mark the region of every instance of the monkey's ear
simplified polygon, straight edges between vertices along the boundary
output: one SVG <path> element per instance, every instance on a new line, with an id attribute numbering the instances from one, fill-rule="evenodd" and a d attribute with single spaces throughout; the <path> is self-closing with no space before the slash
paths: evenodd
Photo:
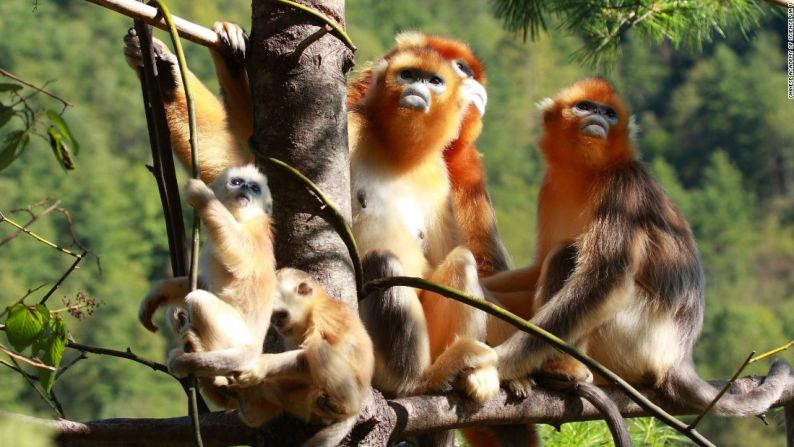
<path id="1" fill-rule="evenodd" d="M 536 107 L 540 112 L 544 123 L 548 121 L 551 117 L 554 111 L 556 104 L 552 98 L 546 97 L 536 103 Z"/>
<path id="2" fill-rule="evenodd" d="M 297 290 L 298 294 L 302 296 L 309 296 L 313 293 L 313 289 L 312 288 L 309 284 L 305 282 L 301 282 L 298 287 Z"/>

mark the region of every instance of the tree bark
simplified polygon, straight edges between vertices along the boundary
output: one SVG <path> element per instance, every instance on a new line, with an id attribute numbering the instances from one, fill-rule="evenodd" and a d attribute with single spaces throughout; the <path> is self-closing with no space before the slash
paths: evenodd
<path id="1" fill-rule="evenodd" d="M 274 212 L 276 243 L 275 250 L 278 267 L 290 266 L 307 271 L 325 286 L 332 295 L 356 306 L 354 271 L 348 251 L 316 199 L 290 175 L 266 161 L 266 157 L 277 158 L 300 170 L 333 200 L 349 223 L 351 214 L 345 99 L 346 95 L 346 76 L 354 64 L 352 53 L 337 36 L 328 32 L 302 49 L 301 42 L 325 27 L 322 21 L 302 11 L 278 2 L 266 0 L 254 0 L 248 66 L 253 99 L 254 133 L 254 150 L 258 165 L 266 172 L 274 199 Z M 344 26 L 344 0 L 303 0 L 303 4 L 316 10 Z"/>
<path id="2" fill-rule="evenodd" d="M 598 419 L 602 417 L 599 411 L 588 402 L 573 395 L 537 388 L 524 400 L 509 397 L 503 389 L 498 396 L 480 406 L 456 392 L 444 394 L 409 397 L 386 401 L 377 391 L 365 405 L 351 434 L 339 445 L 344 446 L 385 446 L 387 440 L 473 425 L 515 424 L 531 422 L 550 424 L 556 426 L 569 422 Z M 80 423 L 64 420 L 51 423 L 57 429 L 59 446 L 93 446 L 112 445 L 122 447 L 148 445 L 193 446 L 189 417 L 168 419 L 114 419 Z M 291 418 L 283 417 L 268 423 L 260 431 L 246 427 L 234 414 L 221 412 L 202 415 L 201 426 L 206 445 L 298 445 L 319 427 L 307 426 Z M 615 386 L 602 388 L 624 417 L 639 417 L 649 415 Z M 642 393 L 672 414 L 681 415 L 699 413 L 676 402 L 670 402 L 651 390 L 641 389 Z M 794 377 L 791 377 L 780 400 L 772 407 L 786 407 L 787 422 L 791 423 L 791 409 L 794 404 Z M 764 377 L 747 377 L 736 380 L 732 392 L 746 392 L 760 384 Z M 719 389 L 725 381 L 712 381 L 711 385 Z M 788 432 L 790 446 L 794 431 L 789 425 Z"/>

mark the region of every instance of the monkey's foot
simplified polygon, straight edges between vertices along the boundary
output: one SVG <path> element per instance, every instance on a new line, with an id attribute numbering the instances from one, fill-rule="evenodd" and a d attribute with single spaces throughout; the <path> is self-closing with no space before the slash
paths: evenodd
<path id="1" fill-rule="evenodd" d="M 463 389 L 467 395 L 477 402 L 481 404 L 495 396 L 499 392 L 500 384 L 497 369 L 493 366 L 486 366 L 469 371 L 464 373 L 462 383 Z"/>
<path id="2" fill-rule="evenodd" d="M 528 377 L 524 378 L 519 378 L 505 381 L 505 387 L 507 391 L 510 395 L 520 399 L 524 399 L 528 397 L 532 390 L 533 384 L 532 380 Z"/>
<path id="3" fill-rule="evenodd" d="M 222 21 L 214 22 L 212 29 L 217 35 L 220 41 L 234 54 L 244 58 L 245 56 L 248 38 L 243 29 L 238 25 L 234 23 Z"/>

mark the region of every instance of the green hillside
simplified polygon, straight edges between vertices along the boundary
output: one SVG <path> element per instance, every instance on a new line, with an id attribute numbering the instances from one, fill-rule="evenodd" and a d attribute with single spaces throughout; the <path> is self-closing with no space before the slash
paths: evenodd
<path id="1" fill-rule="evenodd" d="M 634 112 L 641 129 L 637 149 L 692 224 L 704 260 L 708 285 L 705 329 L 694 354 L 704 378 L 727 378 L 752 350 L 764 352 L 794 339 L 794 160 L 794 103 L 786 98 L 785 19 L 769 14 L 762 19 L 762 26 L 746 38 L 738 31 L 706 45 L 700 53 L 665 45 L 649 47 L 643 39 L 628 34 L 612 69 L 603 72 L 570 57 L 583 42 L 553 27 L 535 42 L 524 42 L 520 36 L 504 31 L 488 3 L 478 0 L 414 0 L 402 1 L 352 0 L 347 2 L 347 27 L 356 46 L 358 67 L 389 49 L 396 32 L 413 29 L 467 40 L 486 64 L 489 97 L 484 132 L 477 145 L 485 159 L 501 232 L 516 267 L 530 262 L 534 257 L 536 201 L 544 165 L 536 149 L 540 125 L 535 103 L 576 79 L 601 73 L 614 82 Z M 122 39 L 132 20 L 82 1 L 4 0 L 0 3 L 0 67 L 71 101 L 65 116 L 81 146 L 77 170 L 67 173 L 58 166 L 45 139 L 33 137 L 29 150 L 0 174 L 0 211 L 23 223 L 30 216 L 12 211 L 47 199 L 69 210 L 81 245 L 99 257 L 89 257 L 50 301 L 51 309 L 82 291 L 99 303 L 93 314 L 80 321 L 67 316 L 67 326 L 79 342 L 133 352 L 162 361 L 171 345 L 166 336 L 149 334 L 137 321 L 137 306 L 153 280 L 170 274 L 165 230 L 156 186 L 145 166 L 150 158 L 139 83 L 122 56 Z M 53 387 L 67 418 L 78 420 L 118 417 L 167 417 L 185 414 L 184 394 L 176 382 L 162 374 L 126 360 L 92 355 L 71 367 Z M 24 235 L 0 246 L 0 308 L 13 304 L 33 288 L 56 281 L 73 260 Z M 7 412 L 50 417 L 51 410 L 17 373 L 0 367 L 0 445 L 27 445 Z M 782 412 L 771 414 L 768 428 L 756 419 L 706 419 L 702 431 L 720 446 L 740 446 L 752 439 L 755 447 L 783 445 L 785 437 Z M 250 1 L 221 2 L 170 0 L 171 12 L 207 27 L 220 18 L 250 26 Z M 33 224 L 34 231 L 63 246 L 73 244 L 65 218 L 57 211 Z M 188 66 L 203 79 L 216 86 L 207 50 L 187 43 Z M 59 108 L 60 104 L 40 94 L 30 100 L 42 107 Z M 770 362 L 764 361 L 750 367 L 746 373 L 765 374 Z M 14 122 L 0 129 L 0 140 L 21 124 Z M 0 241 L 13 233 L 11 228 L 0 224 Z M 67 349 L 64 365 L 78 355 Z M 0 103 L 7 104 L 7 93 L 0 92 Z M 794 354 L 787 352 L 782 356 L 794 362 Z M 37 299 L 48 287 L 32 294 Z"/>

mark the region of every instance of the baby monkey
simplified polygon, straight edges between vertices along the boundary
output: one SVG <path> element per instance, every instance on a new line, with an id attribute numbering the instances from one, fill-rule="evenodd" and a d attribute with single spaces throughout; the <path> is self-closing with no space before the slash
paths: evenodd
<path id="1" fill-rule="evenodd" d="M 153 333 L 158 327 L 152 323 L 152 315 L 160 306 L 171 305 L 187 310 L 187 320 L 179 324 L 185 347 L 170 351 L 168 367 L 177 377 L 192 374 L 201 377 L 224 376 L 233 372 L 245 370 L 261 352 L 271 314 L 276 281 L 269 212 L 272 202 L 266 178 L 253 164 L 228 168 L 209 187 L 200 180 L 190 180 L 186 188 L 186 200 L 197 212 L 205 226 L 208 237 L 201 254 L 199 282 L 201 289 L 189 292 L 189 279 L 183 276 L 160 281 L 143 300 L 139 309 L 139 321 Z M 230 406 L 226 392 L 217 397 L 211 388 L 209 395 L 221 405 Z M 225 384 L 225 377 L 216 377 L 211 383 L 217 386 Z"/>
<path id="2" fill-rule="evenodd" d="M 271 324 L 284 338 L 289 352 L 300 352 L 295 365 L 275 367 L 271 354 L 262 354 L 252 368 L 233 377 L 233 385 L 239 388 L 241 418 L 249 425 L 258 426 L 283 410 L 305 420 L 319 421 L 326 424 L 347 421 L 321 431 L 309 444 L 326 445 L 334 444 L 329 438 L 343 437 L 352 426 L 369 391 L 374 365 L 374 357 L 372 343 L 358 316 L 343 302 L 333 299 L 308 273 L 290 268 L 278 270 Z"/>

